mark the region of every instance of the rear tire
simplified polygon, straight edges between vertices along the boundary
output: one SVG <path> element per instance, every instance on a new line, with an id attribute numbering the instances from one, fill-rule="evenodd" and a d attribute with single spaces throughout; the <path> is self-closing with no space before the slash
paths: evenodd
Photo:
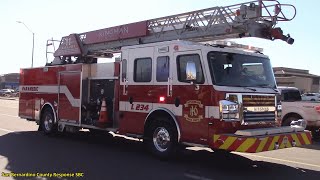
<path id="1" fill-rule="evenodd" d="M 41 117 L 41 129 L 44 133 L 45 135 L 49 135 L 55 133 L 57 129 L 57 126 L 54 121 L 54 117 L 53 113 L 51 109 L 47 108 L 48 109 L 45 109 Z"/>
<path id="2" fill-rule="evenodd" d="M 178 141 L 177 143 L 177 131 L 174 124 L 168 121 L 164 120 L 155 120 L 151 125 L 146 134 L 145 137 L 144 141 L 146 141 L 146 144 L 151 153 L 161 159 L 167 159 L 171 157 L 176 153 Z"/>

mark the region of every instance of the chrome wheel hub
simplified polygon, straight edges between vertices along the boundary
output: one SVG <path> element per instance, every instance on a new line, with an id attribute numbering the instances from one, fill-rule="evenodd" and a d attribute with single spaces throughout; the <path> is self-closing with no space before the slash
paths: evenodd
<path id="1" fill-rule="evenodd" d="M 52 118 L 51 118 L 48 116 L 46 116 L 44 120 L 44 124 L 45 128 L 47 131 L 51 131 L 52 125 L 53 125 L 53 121 Z"/>
<path id="2" fill-rule="evenodd" d="M 163 127 L 159 127 L 154 131 L 153 136 L 153 141 L 154 145 L 158 151 L 163 152 L 167 150 L 170 142 L 170 135 L 168 131 Z"/>

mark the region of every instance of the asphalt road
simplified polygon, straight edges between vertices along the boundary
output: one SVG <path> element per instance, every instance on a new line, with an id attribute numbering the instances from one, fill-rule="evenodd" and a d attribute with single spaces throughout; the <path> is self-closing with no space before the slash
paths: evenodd
<path id="1" fill-rule="evenodd" d="M 184 179 L 189 180 L 252 179 L 279 179 L 283 180 L 292 179 L 296 179 L 303 180 L 320 178 L 320 142 L 315 142 L 314 144 L 301 148 L 293 148 L 261 153 L 253 154 L 232 153 L 222 156 L 206 149 L 197 148 L 187 149 L 176 158 L 169 161 L 162 161 L 146 153 L 145 149 L 142 143 L 138 141 L 129 140 L 122 137 L 109 138 L 105 137 L 96 137 L 84 132 L 75 135 L 67 136 L 60 135 L 51 137 L 45 136 L 38 132 L 36 124 L 17 117 L 18 105 L 18 101 L 1 99 L 0 105 L 0 179 L 8 180 L 11 179 L 68 179 L 66 178 L 45 178 L 43 174 L 37 178 L 21 178 L 13 177 L 8 173 L 13 172 L 18 173 L 48 173 L 57 176 L 63 173 L 81 173 L 72 175 L 84 176 L 70 179 L 88 179 L 92 180 L 109 179 L 115 180 L 122 179 L 162 179 L 177 180 Z"/>

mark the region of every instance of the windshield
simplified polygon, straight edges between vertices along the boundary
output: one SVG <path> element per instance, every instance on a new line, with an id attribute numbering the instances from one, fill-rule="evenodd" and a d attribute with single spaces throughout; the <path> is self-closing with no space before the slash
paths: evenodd
<path id="1" fill-rule="evenodd" d="M 276 88 L 275 82 L 274 78 L 273 73 L 269 59 L 261 57 L 239 54 L 230 53 L 224 52 L 208 52 L 208 62 L 212 79 L 214 85 L 229 86 L 254 87 L 263 87 Z"/>

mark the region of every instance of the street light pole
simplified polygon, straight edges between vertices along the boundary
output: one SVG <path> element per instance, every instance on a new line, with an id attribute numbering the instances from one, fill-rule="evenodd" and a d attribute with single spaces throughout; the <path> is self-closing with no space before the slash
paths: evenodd
<path id="1" fill-rule="evenodd" d="M 34 33 L 32 33 L 33 37 L 32 50 L 32 62 L 31 66 L 33 69 L 33 65 L 34 53 Z"/>
<path id="2" fill-rule="evenodd" d="M 32 46 L 32 62 L 31 67 L 33 67 L 34 52 L 34 39 L 35 33 L 32 31 L 30 29 L 24 22 L 20 21 L 16 21 L 16 22 L 24 25 L 32 34 L 33 38 L 32 43 L 33 41 Z"/>

